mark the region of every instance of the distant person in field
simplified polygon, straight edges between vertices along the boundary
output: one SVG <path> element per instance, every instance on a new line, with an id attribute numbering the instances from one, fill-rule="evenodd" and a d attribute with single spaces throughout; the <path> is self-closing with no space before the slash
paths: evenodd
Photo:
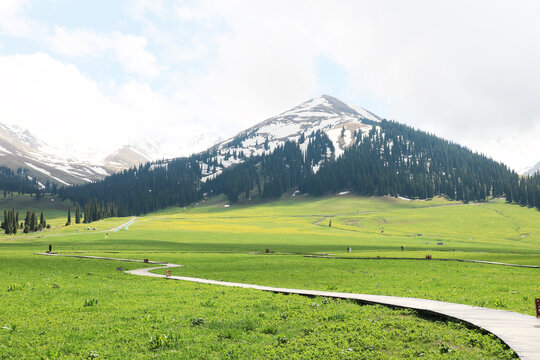
<path id="1" fill-rule="evenodd" d="M 53 252 L 52 251 L 52 244 L 49 244 L 49 253 Z"/>

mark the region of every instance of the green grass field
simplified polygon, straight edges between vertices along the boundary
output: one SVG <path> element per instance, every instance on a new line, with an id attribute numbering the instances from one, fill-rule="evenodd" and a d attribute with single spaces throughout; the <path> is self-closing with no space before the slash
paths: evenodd
<path id="1" fill-rule="evenodd" d="M 416 297 L 483 306 L 534 314 L 534 297 L 540 297 L 540 269 L 522 268 L 469 263 L 420 260 L 430 254 L 435 258 L 475 259 L 519 264 L 540 265 L 540 213 L 535 210 L 495 201 L 477 204 L 463 204 L 439 199 L 421 201 L 346 196 L 321 198 L 289 198 L 266 204 L 224 207 L 225 202 L 218 199 L 189 208 L 173 208 L 139 217 L 127 230 L 107 231 L 131 219 L 109 219 L 91 224 L 92 231 L 84 224 L 62 227 L 66 214 L 60 209 L 51 209 L 48 221 L 55 224 L 53 229 L 32 235 L 0 236 L 0 358 L 293 358 L 335 358 L 382 359 L 417 357 L 453 359 L 501 359 L 512 355 L 497 340 L 455 323 L 422 318 L 412 312 L 317 299 L 261 293 L 255 291 L 141 278 L 115 271 L 117 267 L 133 268 L 144 264 L 40 257 L 32 253 L 45 250 L 50 242 L 56 252 L 166 261 L 186 265 L 173 270 L 173 274 L 285 287 Z M 413 257 L 419 260 L 384 260 L 307 258 L 302 255 L 327 253 L 343 257 Z M 96 298 L 98 305 L 83 306 Z"/>

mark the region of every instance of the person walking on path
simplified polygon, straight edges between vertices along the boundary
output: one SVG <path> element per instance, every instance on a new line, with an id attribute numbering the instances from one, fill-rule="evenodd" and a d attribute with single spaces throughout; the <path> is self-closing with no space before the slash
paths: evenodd
<path id="1" fill-rule="evenodd" d="M 49 244 L 49 253 L 53 252 L 52 251 L 52 244 Z"/>

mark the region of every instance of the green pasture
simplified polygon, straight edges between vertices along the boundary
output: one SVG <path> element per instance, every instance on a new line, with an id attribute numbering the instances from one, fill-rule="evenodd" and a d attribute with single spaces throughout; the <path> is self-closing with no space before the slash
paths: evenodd
<path id="1" fill-rule="evenodd" d="M 420 317 L 413 311 L 391 309 L 378 306 L 360 306 L 353 302 L 272 294 L 254 290 L 229 288 L 140 277 L 126 274 L 116 268 L 133 269 L 144 264 L 37 256 L 17 251 L 0 257 L 0 359 L 206 359 L 396 359 L 422 357 L 433 359 L 510 359 L 515 356 L 496 339 L 455 322 Z"/>
<path id="2" fill-rule="evenodd" d="M 355 304 L 262 293 L 250 290 L 229 289 L 137 277 L 114 270 L 119 266 L 133 268 L 135 264 L 36 256 L 34 252 L 45 250 L 50 242 L 56 252 L 164 261 L 186 265 L 173 270 L 172 274 L 284 287 L 416 297 L 504 309 L 533 315 L 535 297 L 540 297 L 540 269 L 445 261 L 435 259 L 473 259 L 517 264 L 540 265 L 540 211 L 495 200 L 485 203 L 462 204 L 438 198 L 427 201 L 411 201 L 388 198 L 363 198 L 352 196 L 321 197 L 291 197 L 264 204 L 227 206 L 225 199 L 219 198 L 186 208 L 172 208 L 138 217 L 128 230 L 110 231 L 132 217 L 109 219 L 89 224 L 64 226 L 66 213 L 58 208 L 48 210 L 53 228 L 39 233 L 0 236 L 0 327 L 12 328 L 0 330 L 0 358 L 13 358 L 37 349 L 30 358 L 89 358 L 93 352 L 104 358 L 134 358 L 138 356 L 113 356 L 115 347 L 107 345 L 103 337 L 108 336 L 120 354 L 141 354 L 140 357 L 177 358 L 229 358 L 319 358 L 323 357 L 373 359 L 418 357 L 421 353 L 430 358 L 503 358 L 510 354 L 499 345 L 470 346 L 471 331 L 458 324 L 417 318 L 413 313 Z M 414 332 L 440 334 L 439 339 L 454 339 L 454 343 L 416 338 Z M 303 256 L 318 254 L 354 259 L 311 258 Z M 361 259 L 378 257 L 417 258 L 413 260 Z M 98 299 L 97 306 L 83 306 L 86 300 Z M 41 345 L 23 345 L 29 336 Z M 412 336 L 409 346 L 399 342 L 404 336 Z M 473 331 L 473 335 L 484 341 L 492 340 Z M 364 322 L 374 317 L 388 324 L 380 328 L 379 320 Z M 354 343 L 372 338 L 373 344 Z M 197 326 L 190 323 L 199 318 L 205 319 Z M 291 311 L 283 320 L 284 308 Z M 345 312 L 333 320 L 336 311 Z M 396 347 L 386 347 L 386 342 L 394 343 Z M 434 260 L 424 260 L 429 253 Z"/>

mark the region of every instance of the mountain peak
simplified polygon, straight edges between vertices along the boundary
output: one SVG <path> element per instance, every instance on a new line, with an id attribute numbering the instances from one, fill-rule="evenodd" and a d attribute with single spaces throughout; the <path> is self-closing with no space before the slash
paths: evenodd
<path id="1" fill-rule="evenodd" d="M 358 112 L 343 102 L 335 98 L 328 95 L 322 95 L 304 102 L 301 104 L 277 116 L 280 117 L 301 118 L 306 116 L 313 117 L 321 117 L 319 116 L 327 117 L 330 115 L 339 115 L 360 116 Z"/>
<path id="2" fill-rule="evenodd" d="M 327 117 L 330 115 L 356 117 L 378 122 L 381 120 L 378 116 L 359 106 L 355 105 L 350 105 L 336 98 L 329 95 L 324 94 L 313 98 L 277 116 L 280 117 L 287 117 L 291 118 L 304 117 Z"/>
<path id="3" fill-rule="evenodd" d="M 351 106 L 334 97 L 327 95 L 322 95 L 304 102 L 297 106 L 276 116 L 263 121 L 248 129 L 241 132 L 234 137 L 220 143 L 210 148 L 209 152 L 215 154 L 212 163 L 220 165 L 201 164 L 204 175 L 206 179 L 216 176 L 226 167 L 242 162 L 243 158 L 270 153 L 287 141 L 297 141 L 303 150 L 307 149 L 311 136 L 321 132 L 327 136 L 333 145 L 333 151 L 328 156 L 336 158 L 342 155 L 345 149 L 367 133 L 380 122 L 380 118 L 368 111 L 358 106 Z"/>

